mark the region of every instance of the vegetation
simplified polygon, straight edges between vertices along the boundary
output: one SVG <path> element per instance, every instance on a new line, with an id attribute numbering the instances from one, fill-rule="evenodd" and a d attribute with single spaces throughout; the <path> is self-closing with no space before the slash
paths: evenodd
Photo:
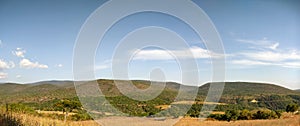
<path id="1" fill-rule="evenodd" d="M 208 115 L 208 112 L 201 112 L 202 107 L 208 90 L 211 84 L 221 84 L 219 83 L 209 83 L 199 87 L 185 86 L 171 82 L 167 82 L 164 91 L 157 97 L 148 101 L 137 101 L 122 95 L 112 80 L 98 80 L 99 87 L 105 96 L 100 96 L 108 101 L 101 101 L 96 97 L 84 97 L 80 99 L 93 104 L 89 105 L 94 109 L 92 115 L 96 117 L 113 116 L 125 113 L 129 116 L 151 117 L 158 116 L 177 117 L 181 116 L 196 117 L 207 116 L 212 119 L 227 121 L 244 120 L 267 119 L 276 119 L 281 117 L 283 111 L 292 112 L 297 111 L 300 104 L 300 92 L 293 91 L 276 85 L 256 83 L 234 82 L 226 82 L 222 96 L 220 100 L 220 104 L 216 104 L 214 111 L 224 112 L 224 114 L 214 114 Z M 77 96 L 72 82 L 40 82 L 40 83 L 21 85 L 17 84 L 0 84 L 0 105 L 4 110 L 19 114 L 24 114 L 36 117 L 49 118 L 60 121 L 64 123 L 68 123 L 68 121 L 77 121 L 92 120 L 91 116 L 84 110 Z M 183 104 L 174 104 L 174 101 L 178 93 L 180 86 L 184 87 L 183 93 L 188 97 L 191 90 L 199 89 L 195 104 L 190 104 L 192 108 L 188 108 L 189 101 Z M 137 88 L 144 89 L 150 86 L 150 81 L 133 81 L 133 83 Z M 16 116 L 9 116 L 3 111 L 1 117 L 3 124 L 3 119 L 18 123 L 18 118 L 13 118 Z M 117 110 L 112 110 L 104 105 L 109 103 Z M 165 108 L 159 107 L 157 106 L 168 106 Z M 177 101 L 184 100 L 184 99 L 176 99 Z"/>
<path id="2" fill-rule="evenodd" d="M 3 126 L 23 126 L 22 122 L 18 119 L 13 116 L 12 116 L 9 114 L 1 114 L 0 112 L 0 125 Z"/>
<path id="3" fill-rule="evenodd" d="M 228 110 L 224 113 L 226 114 L 212 114 L 208 117 L 211 118 L 213 118 L 219 120 L 226 121 L 231 122 L 229 121 L 244 120 L 262 119 L 276 119 L 281 117 L 281 112 L 277 111 L 265 110 L 259 110 L 255 112 L 255 111 L 244 110 L 240 111 L 236 110 Z"/>
<path id="4" fill-rule="evenodd" d="M 289 104 L 286 108 L 286 112 L 296 112 L 298 109 L 299 108 L 297 104 Z"/>
<path id="5" fill-rule="evenodd" d="M 75 109 L 80 109 L 81 105 L 79 101 L 65 100 L 63 100 L 55 104 L 55 108 L 56 107 L 60 108 L 63 112 L 64 114 L 65 112 L 64 121 L 65 123 L 69 112 L 71 112 Z"/>

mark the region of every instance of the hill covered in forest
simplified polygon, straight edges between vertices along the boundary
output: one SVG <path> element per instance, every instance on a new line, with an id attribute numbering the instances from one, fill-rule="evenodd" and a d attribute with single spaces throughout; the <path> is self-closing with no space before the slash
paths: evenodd
<path id="1" fill-rule="evenodd" d="M 38 101 L 43 100 L 44 101 L 56 99 L 76 97 L 76 92 L 72 81 L 45 81 L 29 84 L 22 84 L 10 83 L 0 84 L 0 98 L 2 102 L 27 102 Z M 235 103 L 237 99 L 246 99 L 251 100 L 256 99 L 260 99 L 263 97 L 275 96 L 278 97 L 283 97 L 292 101 L 296 99 L 300 96 L 300 92 L 288 89 L 277 85 L 264 83 L 238 82 L 225 82 L 222 98 L 221 97 L 221 102 L 230 103 Z M 166 84 L 163 95 L 166 95 L 166 97 L 172 97 L 177 95 L 179 89 L 182 88 L 184 93 L 189 94 L 189 91 L 192 90 L 198 89 L 198 93 L 197 100 L 204 100 L 209 89 L 211 84 L 221 84 L 217 82 L 205 84 L 199 87 L 183 85 L 178 83 L 172 82 L 166 82 Z M 107 80 L 101 79 L 97 81 L 101 90 L 105 96 L 109 97 L 122 96 L 122 95 L 114 83 L 114 80 Z M 151 83 L 150 81 L 140 80 L 132 80 L 133 84 L 138 88 L 142 89 L 146 89 Z M 156 82 L 159 83 L 164 83 L 160 82 Z"/>

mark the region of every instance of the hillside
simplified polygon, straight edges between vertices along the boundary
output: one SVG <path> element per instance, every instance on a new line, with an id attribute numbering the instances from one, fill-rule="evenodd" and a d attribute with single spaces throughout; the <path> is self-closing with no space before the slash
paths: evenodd
<path id="1" fill-rule="evenodd" d="M 252 96 L 269 95 L 274 94 L 281 95 L 294 94 L 298 94 L 298 92 L 276 85 L 272 84 L 261 83 L 243 82 L 225 82 L 225 84 L 223 92 L 223 96 Z M 207 83 L 202 86 L 199 87 L 199 94 L 202 95 L 206 95 L 211 83 Z M 218 83 L 212 83 L 215 84 L 220 84 Z"/>
<path id="2" fill-rule="evenodd" d="M 0 84 L 0 100 L 3 102 L 25 102 L 38 101 L 42 100 L 45 101 L 54 99 L 69 98 L 76 97 L 76 92 L 72 81 L 45 81 L 31 84 L 16 84 L 10 83 L 4 84 Z M 242 82 L 226 82 L 225 85 L 221 101 L 228 103 L 236 103 L 238 98 L 239 99 L 249 100 L 254 99 L 260 99 L 272 96 L 281 97 L 277 99 L 287 99 L 290 101 L 296 100 L 300 97 L 300 93 L 286 88 L 271 84 L 258 83 Z M 164 98 L 173 99 L 172 97 L 176 97 L 178 90 L 180 86 L 184 87 L 184 93 L 188 96 L 189 92 L 198 88 L 198 100 L 202 102 L 205 98 L 210 85 L 213 84 L 220 84 L 218 83 L 208 83 L 198 87 L 187 86 L 181 85 L 177 83 L 171 82 L 167 82 L 164 91 L 160 96 Z M 105 95 L 105 96 L 110 97 L 122 96 L 122 95 L 114 84 L 112 80 L 106 80 L 102 79 L 97 81 L 100 88 Z M 150 81 L 138 80 L 134 80 L 133 83 L 136 87 L 141 89 L 145 89 L 149 87 Z"/>

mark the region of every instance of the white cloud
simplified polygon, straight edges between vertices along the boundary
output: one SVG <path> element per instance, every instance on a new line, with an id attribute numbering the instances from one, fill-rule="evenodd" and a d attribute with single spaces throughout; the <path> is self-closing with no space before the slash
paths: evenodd
<path id="1" fill-rule="evenodd" d="M 0 72 L 0 79 L 5 79 L 7 77 L 7 73 Z"/>
<path id="2" fill-rule="evenodd" d="M 139 50 L 135 51 L 136 53 L 134 57 L 135 60 L 168 60 L 178 58 L 188 59 L 193 58 L 199 59 L 210 58 L 216 58 L 224 55 L 220 54 L 217 54 L 203 48 L 194 46 L 190 48 L 182 50 L 162 50 L 158 49 L 146 50 Z M 190 56 L 190 51 L 193 54 L 191 55 Z"/>
<path id="3" fill-rule="evenodd" d="M 63 67 L 63 65 L 61 64 L 56 64 L 55 67 Z"/>
<path id="4" fill-rule="evenodd" d="M 287 51 L 283 52 L 283 51 L 278 52 L 280 51 L 275 52 L 271 51 L 260 51 L 244 53 L 241 53 L 242 55 L 248 58 L 256 60 L 267 61 L 277 62 L 289 60 L 300 60 L 300 54 L 299 52 L 294 50 L 295 51 Z"/>
<path id="5" fill-rule="evenodd" d="M 41 64 L 37 62 L 32 62 L 28 59 L 22 59 L 19 64 L 21 68 L 28 68 L 26 69 L 35 68 L 40 68 L 45 69 L 49 67 L 47 65 Z"/>
<path id="6" fill-rule="evenodd" d="M 261 39 L 263 40 L 251 40 L 241 39 L 237 39 L 235 40 L 239 42 L 248 43 L 254 45 L 248 52 L 240 52 L 236 54 L 241 60 L 233 60 L 232 62 L 233 64 L 250 65 L 270 65 L 283 67 L 294 68 L 300 68 L 299 63 L 300 65 L 300 51 L 295 49 L 294 50 L 286 49 L 282 49 L 278 48 L 280 44 L 279 42 L 269 40 L 266 38 Z"/>
<path id="7" fill-rule="evenodd" d="M 17 75 L 16 78 L 21 78 L 22 76 L 21 75 Z"/>
<path id="8" fill-rule="evenodd" d="M 8 62 L 1 59 L 0 60 L 0 70 L 3 69 L 8 69 L 16 67 L 15 66 L 14 62 L 10 61 Z"/>
<path id="9" fill-rule="evenodd" d="M 27 51 L 20 48 L 17 48 L 16 50 L 12 52 L 15 56 L 24 58 L 26 56 L 24 56 L 26 52 Z"/>
<path id="10" fill-rule="evenodd" d="M 256 47 L 258 48 L 261 48 L 275 50 L 278 48 L 279 44 L 279 42 L 270 40 L 267 39 L 269 38 L 264 37 L 263 39 L 259 40 L 243 39 L 236 39 L 236 41 L 250 44 L 255 45 L 260 47 Z"/>
<path id="11" fill-rule="evenodd" d="M 290 68 L 300 68 L 300 61 L 296 62 L 286 62 L 282 64 L 282 66 Z"/>
<path id="12" fill-rule="evenodd" d="M 259 61 L 247 60 L 235 60 L 231 61 L 233 64 L 246 65 L 251 65 L 249 66 L 256 65 L 271 65 L 271 63 L 263 62 Z"/>
<path id="13" fill-rule="evenodd" d="M 268 62 L 262 61 L 246 60 L 232 60 L 231 63 L 239 65 L 250 66 L 268 66 L 266 65 L 271 66 L 277 66 L 289 68 L 300 68 L 300 64 L 299 60 L 298 62 Z"/>
<path id="14" fill-rule="evenodd" d="M 271 45 L 269 48 L 273 50 L 276 50 L 279 45 L 279 43 L 274 43 L 276 44 Z"/>

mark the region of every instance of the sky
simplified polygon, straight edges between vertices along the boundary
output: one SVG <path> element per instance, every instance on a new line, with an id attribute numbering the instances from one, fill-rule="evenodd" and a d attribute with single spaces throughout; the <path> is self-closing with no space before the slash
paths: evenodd
<path id="1" fill-rule="evenodd" d="M 296 0 L 279 0 L 267 1 L 259 0 L 243 1 L 197 0 L 192 1 L 203 10 L 211 20 L 215 26 L 222 40 L 224 48 L 226 61 L 226 77 L 225 81 L 240 81 L 263 82 L 274 83 L 292 89 L 300 89 L 300 13 L 300 2 Z M 101 0 L 28 0 L 24 1 L 12 0 L 0 0 L 0 83 L 8 82 L 27 83 L 48 80 L 73 80 L 73 50 L 76 43 L 76 39 L 82 26 L 88 18 L 95 10 L 106 2 Z M 181 82 L 182 74 L 188 75 L 192 73 L 183 73 L 180 65 L 176 59 L 170 54 L 176 54 L 180 55 L 179 59 L 187 60 L 194 59 L 197 61 L 200 82 L 201 84 L 211 81 L 212 71 L 211 59 L 214 52 L 209 51 L 206 47 L 204 41 L 194 32 L 190 26 L 174 16 L 156 12 L 143 12 L 131 15 L 120 20 L 109 29 L 97 49 L 95 60 L 95 78 L 119 79 L 113 76 L 112 71 L 112 59 L 123 37 L 137 29 L 148 26 L 152 26 L 161 27 L 173 31 L 185 40 L 189 46 L 188 48 L 179 47 L 166 49 L 159 47 L 147 47 L 134 50 L 130 49 L 121 50 L 124 55 L 133 51 L 131 61 L 128 65 L 128 69 L 129 79 L 151 79 L 151 71 L 157 67 L 163 70 L 166 81 L 170 81 Z M 174 38 L 169 38 L 168 43 L 178 41 Z M 183 52 L 186 50 L 192 52 L 192 56 Z M 113 8 L 111 13 L 121 11 Z M 154 41 L 163 41 L 163 39 L 155 38 Z M 146 37 L 138 37 L 139 41 Z"/>

